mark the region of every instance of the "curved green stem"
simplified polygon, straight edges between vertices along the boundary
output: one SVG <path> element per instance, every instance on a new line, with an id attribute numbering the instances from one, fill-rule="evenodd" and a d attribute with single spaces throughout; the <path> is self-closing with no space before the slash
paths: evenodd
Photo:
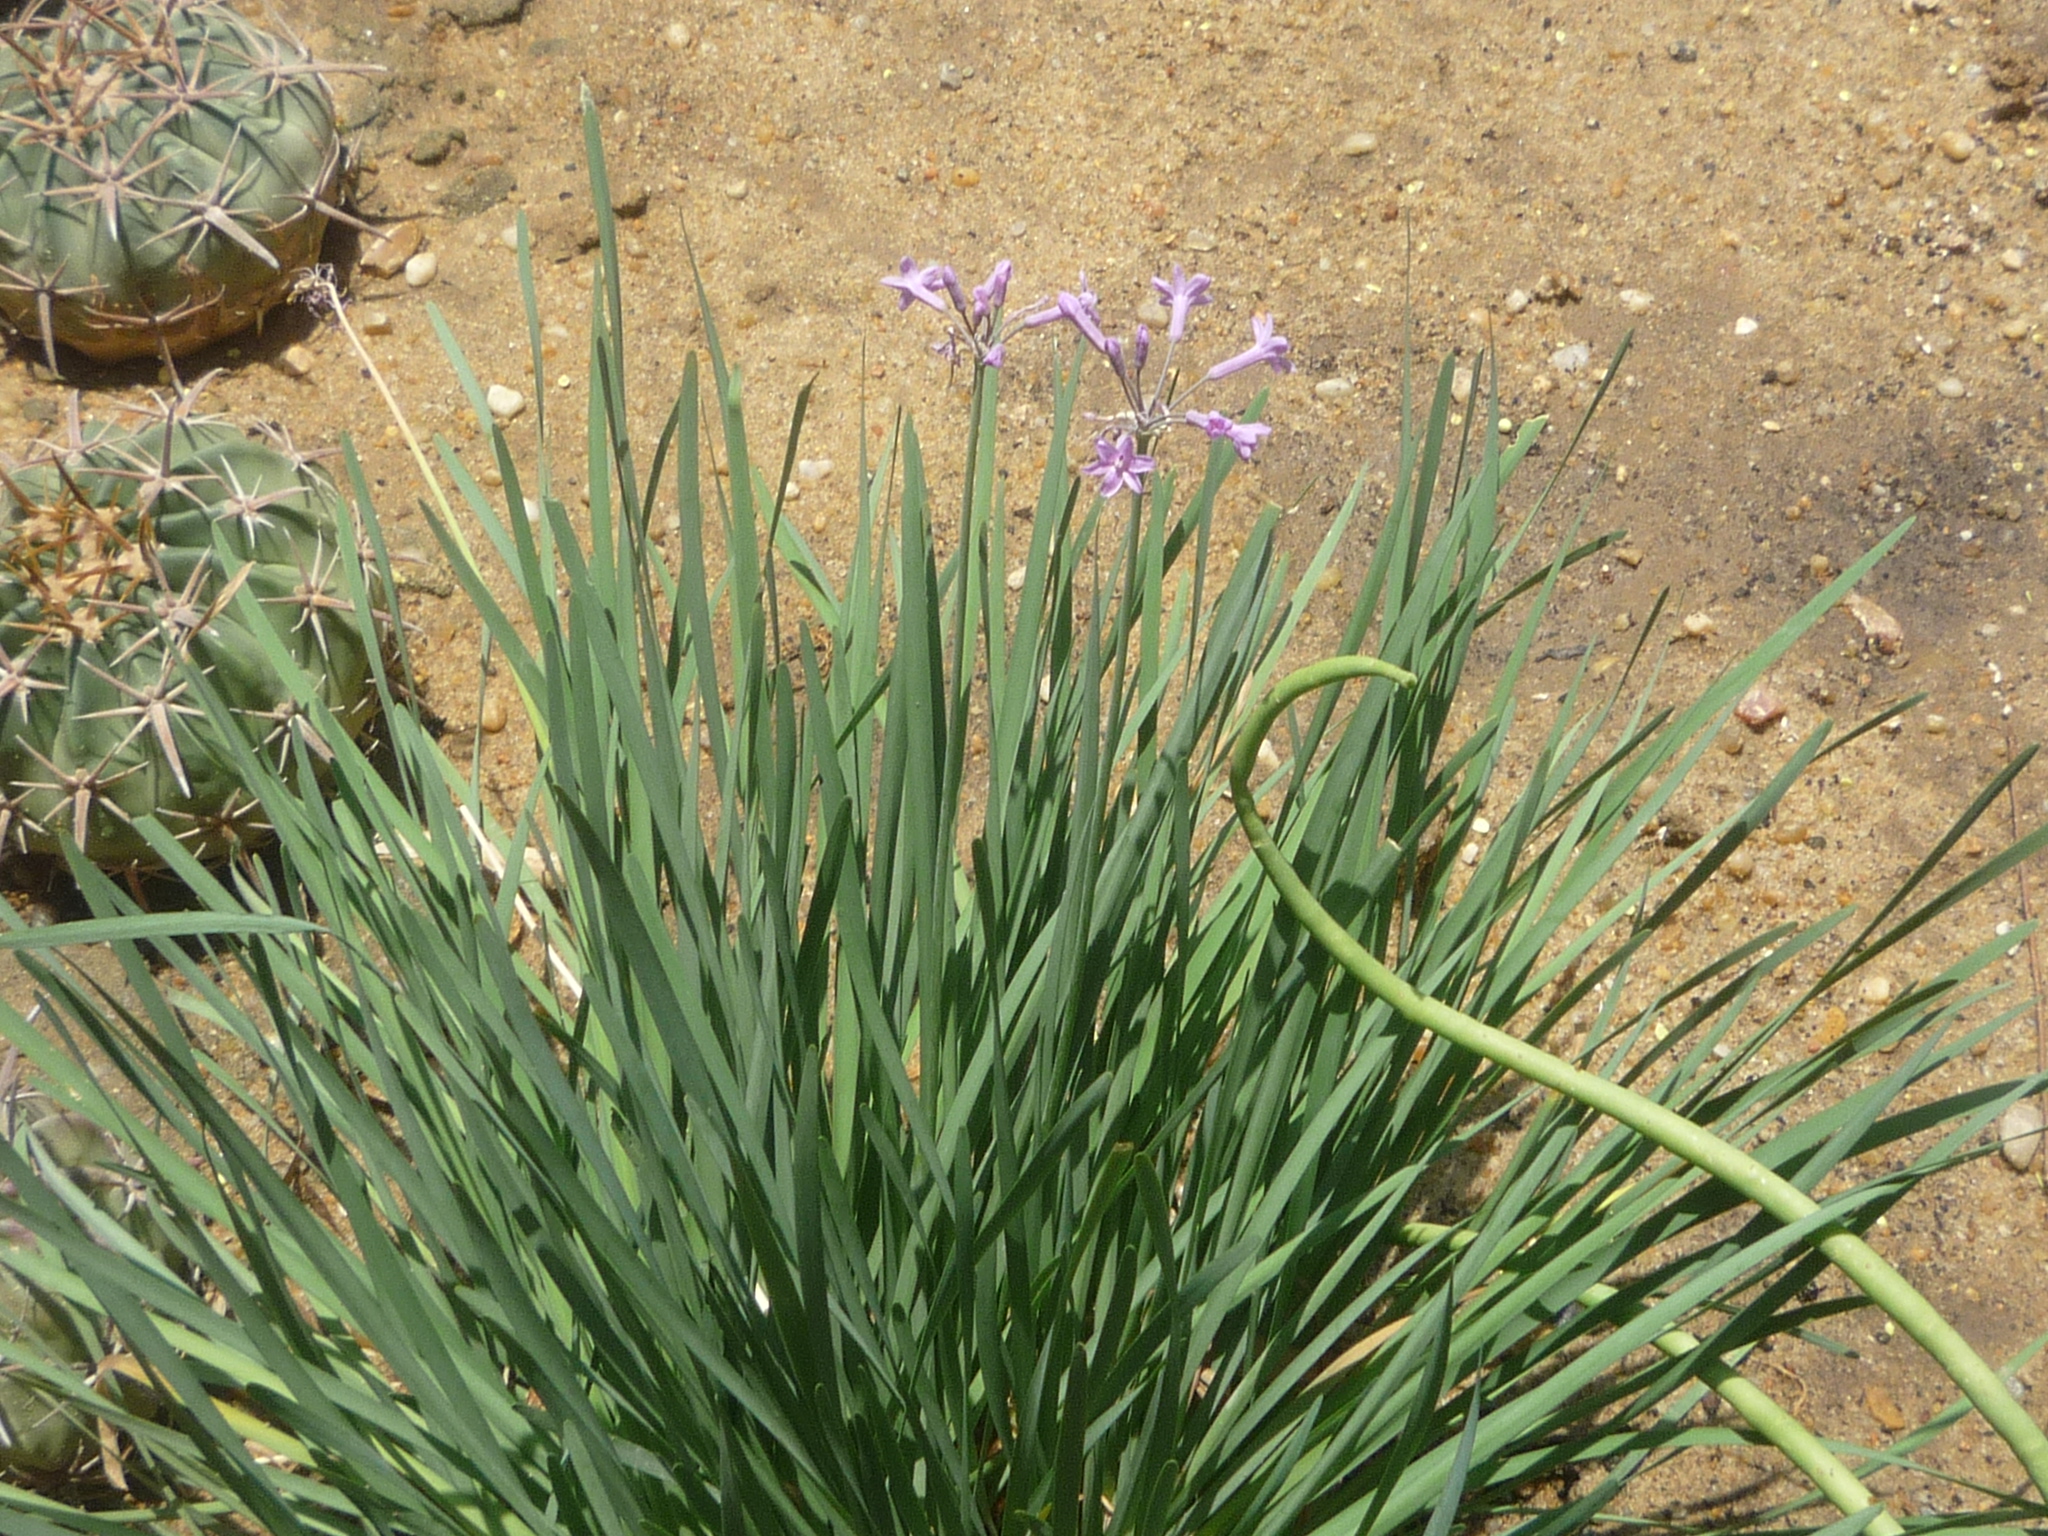
<path id="1" fill-rule="evenodd" d="M 1301 695 L 1363 676 L 1414 686 L 1415 676 L 1377 658 L 1346 655 L 1310 665 L 1285 677 L 1246 722 L 1236 741 L 1231 764 L 1231 790 L 1236 813 L 1255 855 L 1289 911 L 1358 983 L 1411 1023 L 1613 1119 L 1730 1187 L 1783 1223 L 1810 1221 L 1821 1209 L 1808 1195 L 1746 1154 L 1675 1112 L 1620 1085 L 1571 1065 L 1556 1056 L 1418 992 L 1360 945 L 1317 900 L 1293 870 L 1258 812 L 1249 784 L 1260 745 L 1280 712 Z M 2048 1439 L 1990 1367 L 1938 1310 L 1862 1239 L 1836 1222 L 1820 1223 L 1812 1242 L 1857 1287 L 1929 1353 L 2014 1452 L 2037 1491 L 2048 1496 Z"/>
<path id="2" fill-rule="evenodd" d="M 1701 1382 L 1715 1393 L 1762 1438 L 1768 1441 L 1807 1476 L 1814 1486 L 1844 1515 L 1854 1515 L 1880 1501 L 1814 1433 L 1742 1373 L 1735 1362 L 1708 1351 L 1693 1366 Z M 1474 1235 L 1429 1222 L 1405 1223 L 1400 1232 L 1403 1242 L 1418 1244 L 1441 1240 L 1456 1248 L 1470 1244 Z M 1702 1342 L 1687 1330 L 1673 1329 L 1660 1334 L 1652 1343 L 1668 1358 L 1683 1359 L 1703 1350 Z M 1871 1536 L 1904 1536 L 1904 1528 L 1888 1509 L 1881 1508 L 1864 1529 Z M 1613 1299 L 1619 1291 L 1604 1283 L 1595 1283 L 1579 1294 L 1578 1303 L 1589 1310 Z"/>

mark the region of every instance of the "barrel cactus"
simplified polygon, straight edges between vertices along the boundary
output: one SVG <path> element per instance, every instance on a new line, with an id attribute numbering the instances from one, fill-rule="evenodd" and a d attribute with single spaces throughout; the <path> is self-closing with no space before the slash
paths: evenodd
<path id="1" fill-rule="evenodd" d="M 54 372 L 58 341 L 101 361 L 189 351 L 254 323 L 317 260 L 342 159 L 332 100 L 316 66 L 301 51 L 246 21 L 219 0 L 73 0 L 56 16 L 36 15 L 0 30 L 0 312 L 42 348 Z"/>
<path id="2" fill-rule="evenodd" d="M 0 850 L 54 854 L 68 838 L 104 868 L 149 869 L 162 863 L 134 823 L 153 813 L 197 856 L 212 859 L 262 840 L 268 830 L 218 727 L 194 702 L 195 673 L 204 674 L 252 744 L 292 778 L 305 756 L 293 743 L 322 751 L 274 657 L 278 647 L 317 683 L 324 705 L 353 730 L 375 711 L 378 626 L 360 622 L 351 595 L 344 502 L 329 476 L 284 441 L 256 441 L 228 423 L 173 411 L 143 430 L 94 436 L 73 429 L 70 447 L 0 476 Z"/>
<path id="3" fill-rule="evenodd" d="M 31 1285 L 5 1261 L 6 1253 L 35 1249 L 37 1241 L 19 1221 L 0 1219 L 0 1337 L 7 1349 L 0 1363 L 0 1473 L 17 1480 L 44 1481 L 63 1477 L 99 1448 L 96 1417 L 72 1396 L 52 1387 L 38 1371 L 69 1369 L 83 1376 L 97 1368 L 110 1332 L 103 1318 L 70 1307 Z M 81 1115 L 53 1114 L 41 1117 L 16 1138 L 19 1150 L 29 1156 L 31 1142 L 46 1166 L 62 1172 L 109 1215 L 124 1221 L 147 1214 L 131 1181 L 118 1171 L 114 1143 L 100 1128 Z M 0 1180 L 0 1195 L 13 1195 L 12 1183 Z"/>

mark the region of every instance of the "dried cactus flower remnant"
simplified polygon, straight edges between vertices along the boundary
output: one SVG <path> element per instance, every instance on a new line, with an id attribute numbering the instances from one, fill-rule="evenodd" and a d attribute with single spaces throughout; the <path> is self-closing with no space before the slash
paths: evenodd
<path id="1" fill-rule="evenodd" d="M 192 692 L 201 674 L 243 723 L 246 742 L 291 774 L 298 741 L 319 752 L 287 679 L 271 659 L 279 651 L 318 682 L 323 703 L 353 730 L 375 709 L 375 648 L 351 598 L 340 494 L 327 474 L 285 442 L 256 442 L 230 424 L 173 410 L 138 432 L 89 436 L 75 429 L 69 449 L 0 477 L 0 852 L 55 853 L 67 838 L 103 867 L 148 868 L 163 862 L 134 823 L 153 814 L 199 857 L 217 857 L 268 835 L 228 742 L 217 739 Z"/>
<path id="2" fill-rule="evenodd" d="M 189 351 L 253 324 L 318 257 L 342 160 L 333 105 L 316 65 L 297 48 L 247 22 L 220 0 L 74 0 L 61 13 L 8 24 L 0 38 L 0 315 L 41 346 L 54 371 L 58 341 L 100 361 Z"/>

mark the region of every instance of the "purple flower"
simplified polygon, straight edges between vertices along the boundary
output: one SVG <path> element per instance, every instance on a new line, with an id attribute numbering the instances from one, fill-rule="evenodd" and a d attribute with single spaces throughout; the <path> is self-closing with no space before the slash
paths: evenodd
<path id="1" fill-rule="evenodd" d="M 1055 303 L 1059 314 L 1073 325 L 1091 346 L 1107 355 L 1109 349 L 1107 339 L 1100 325 L 1098 305 L 1096 295 L 1086 287 L 1084 274 L 1080 294 L 1062 291 L 1057 295 Z"/>
<path id="2" fill-rule="evenodd" d="M 1143 490 L 1145 478 L 1155 467 L 1155 458 L 1137 453 L 1135 439 L 1127 432 L 1113 439 L 1105 437 L 1096 440 L 1096 461 L 1084 467 L 1082 473 L 1098 481 L 1098 494 L 1106 498 L 1127 490 L 1135 493 Z"/>
<path id="3" fill-rule="evenodd" d="M 951 265 L 938 267 L 938 277 L 952 301 L 955 309 L 963 313 L 968 309 L 969 301 L 967 293 Z"/>
<path id="4" fill-rule="evenodd" d="M 1264 363 L 1270 365 L 1276 373 L 1293 372 L 1293 364 L 1286 359 L 1291 346 L 1285 337 L 1273 334 L 1271 316 L 1257 313 L 1253 318 L 1254 345 L 1212 367 L 1205 376 L 1205 381 L 1218 380 L 1236 372 Z"/>
<path id="5" fill-rule="evenodd" d="M 1189 411 L 1185 418 L 1187 423 L 1202 430 L 1212 439 L 1229 439 L 1241 460 L 1249 461 L 1260 442 L 1273 430 L 1268 424 L 1256 422 L 1240 422 L 1219 411 Z"/>
<path id="6" fill-rule="evenodd" d="M 1135 327 L 1132 355 L 1133 366 L 1138 371 L 1142 372 L 1148 356 L 1150 343 L 1150 333 L 1148 327 L 1141 323 Z"/>
<path id="7" fill-rule="evenodd" d="M 1187 276 L 1176 262 L 1171 281 L 1154 276 L 1151 281 L 1154 287 L 1171 306 L 1168 334 L 1170 341 L 1177 342 L 1183 337 L 1191 309 L 1209 304 L 1208 290 L 1212 279 L 1202 274 Z"/>
<path id="8" fill-rule="evenodd" d="M 906 256 L 902 260 L 898 274 L 882 278 L 882 284 L 899 291 L 899 312 L 908 309 L 913 302 L 923 303 L 943 314 L 948 313 L 948 307 L 938 290 L 932 285 L 942 281 L 948 270 L 939 266 L 919 267 L 912 257 Z"/>
<path id="9" fill-rule="evenodd" d="M 977 325 L 996 309 L 1003 305 L 1013 270 L 1013 262 L 1005 258 L 998 261 L 986 281 L 973 289 L 972 318 Z"/>
<path id="10" fill-rule="evenodd" d="M 987 367 L 1000 369 L 1003 365 L 1006 354 L 1006 347 L 1004 343 L 998 342 L 988 348 L 983 357 L 983 362 Z"/>

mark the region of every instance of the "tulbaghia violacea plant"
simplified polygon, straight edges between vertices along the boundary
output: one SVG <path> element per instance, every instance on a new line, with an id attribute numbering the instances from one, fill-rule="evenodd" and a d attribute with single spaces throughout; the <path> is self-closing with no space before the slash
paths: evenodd
<path id="1" fill-rule="evenodd" d="M 1204 387 L 1247 369 L 1268 365 L 1275 373 L 1292 372 L 1288 338 L 1276 333 L 1270 315 L 1254 315 L 1252 344 L 1185 383 L 1177 355 L 1198 309 L 1210 305 L 1211 277 L 1174 266 L 1171 278 L 1154 276 L 1150 282 L 1168 310 L 1166 339 L 1152 370 L 1154 345 L 1150 327 L 1138 322 L 1128 340 L 1104 330 L 1098 298 L 1082 275 L 1077 291 L 1063 291 L 1014 318 L 1005 318 L 1004 307 L 1014 265 L 1001 259 L 984 282 L 969 292 L 949 265 L 921 265 L 906 255 L 896 273 L 881 280 L 898 293 L 900 310 L 921 303 L 947 319 L 947 336 L 934 349 L 952 361 L 966 354 L 980 367 L 1001 368 L 1011 339 L 1021 332 L 1065 323 L 1107 361 L 1126 402 L 1121 410 L 1099 417 L 1094 459 L 1081 468 L 1103 497 L 1142 490 L 1157 462 L 1150 450 L 1167 430 L 1183 425 L 1230 444 L 1240 460 L 1248 461 L 1272 428 L 1264 423 L 1192 403 Z"/>

